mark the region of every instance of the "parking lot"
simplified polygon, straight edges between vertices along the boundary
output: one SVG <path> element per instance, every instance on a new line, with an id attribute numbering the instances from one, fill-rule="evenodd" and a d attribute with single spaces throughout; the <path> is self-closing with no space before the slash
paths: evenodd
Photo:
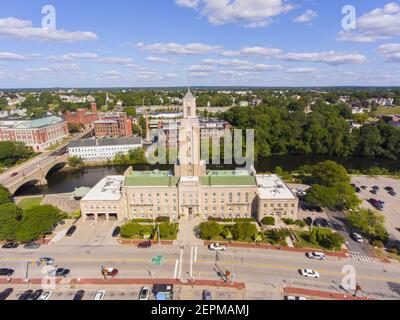
<path id="1" fill-rule="evenodd" d="M 87 221 L 79 220 L 76 224 L 77 228 L 74 234 L 70 237 L 63 236 L 64 232 L 69 228 L 67 227 L 58 232 L 62 233 L 61 234 L 61 238 L 52 244 L 59 245 L 77 245 L 81 246 L 100 245 L 113 245 L 117 244 L 117 239 L 112 237 L 112 233 L 115 228 L 120 224 L 116 221 Z"/>
<path id="2" fill-rule="evenodd" d="M 390 234 L 392 239 L 396 241 L 400 241 L 400 180 L 386 177 L 377 177 L 359 176 L 353 177 L 352 182 L 358 187 L 365 186 L 369 187 L 366 190 L 362 189 L 358 195 L 363 201 L 362 206 L 365 208 L 376 209 L 367 201 L 372 198 L 385 202 L 384 209 L 381 213 L 385 216 L 385 221 L 386 227 Z M 395 196 L 390 195 L 384 188 L 389 186 L 393 188 L 398 194 Z M 373 194 L 370 192 L 373 186 L 377 186 L 380 188 L 377 195 Z"/>

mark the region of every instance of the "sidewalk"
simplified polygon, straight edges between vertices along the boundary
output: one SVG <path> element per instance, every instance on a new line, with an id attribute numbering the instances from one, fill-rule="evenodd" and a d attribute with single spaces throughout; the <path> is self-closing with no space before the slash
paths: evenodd
<path id="1" fill-rule="evenodd" d="M 323 291 L 313 290 L 298 288 L 292 288 L 288 287 L 283 289 L 285 297 L 286 296 L 297 296 L 315 298 L 319 298 L 319 300 L 377 300 L 372 298 L 364 297 L 354 297 L 353 295 L 336 293 Z"/>

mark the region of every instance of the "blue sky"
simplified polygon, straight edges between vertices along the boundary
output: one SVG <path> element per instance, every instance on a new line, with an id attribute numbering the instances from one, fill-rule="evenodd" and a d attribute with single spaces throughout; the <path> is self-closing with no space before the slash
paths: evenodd
<path id="1" fill-rule="evenodd" d="M 345 31 L 342 27 L 342 9 L 349 1 L 305 0 L 301 1 L 287 0 L 108 0 L 56 0 L 50 1 L 2 0 L 0 15 L 0 88 L 48 87 L 177 86 L 186 85 L 189 77 L 192 85 L 228 86 L 232 85 L 283 86 L 382 85 L 400 85 L 400 2 L 371 0 L 354 0 L 350 2 L 356 11 L 356 30 Z M 56 30 L 42 29 L 42 8 L 46 5 L 53 5 L 56 11 Z"/>

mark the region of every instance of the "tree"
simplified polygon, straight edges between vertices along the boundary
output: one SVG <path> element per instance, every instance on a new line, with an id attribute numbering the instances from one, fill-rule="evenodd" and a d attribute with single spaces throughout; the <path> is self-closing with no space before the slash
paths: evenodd
<path id="1" fill-rule="evenodd" d="M 77 156 L 71 156 L 73 157 L 69 157 L 68 161 L 68 165 L 73 168 L 79 168 L 83 166 L 84 164 L 84 162 L 82 158 Z"/>
<path id="2" fill-rule="evenodd" d="M 382 215 L 372 210 L 368 209 L 361 209 L 351 212 L 347 217 L 347 218 L 351 226 L 359 231 L 369 237 L 371 241 L 375 240 L 379 240 L 385 243 L 388 239 L 389 235 L 385 227 L 385 217 Z"/>
<path id="3" fill-rule="evenodd" d="M 11 203 L 13 202 L 12 196 L 8 189 L 1 185 L 0 186 L 0 205 Z M 0 212 L 1 214 L 1 210 Z"/>
<path id="4" fill-rule="evenodd" d="M 50 205 L 44 205 L 42 206 L 36 206 L 24 211 L 21 222 L 16 233 L 16 239 L 22 242 L 26 242 L 39 239 L 43 237 L 47 234 L 51 233 L 56 224 L 66 216 L 61 214 L 60 210 Z"/>
<path id="5" fill-rule="evenodd" d="M 128 116 L 133 117 L 137 116 L 136 115 L 136 108 L 132 107 L 129 107 L 125 108 L 124 112 L 126 112 Z"/>
<path id="6" fill-rule="evenodd" d="M 220 235 L 220 234 L 222 230 L 221 226 L 215 222 L 204 222 L 200 224 L 199 229 L 200 238 L 206 240 L 211 240 Z"/>
<path id="7" fill-rule="evenodd" d="M 22 210 L 13 203 L 9 203 L 0 205 L 0 240 L 14 241 L 16 238 L 16 234 L 18 225 L 22 217 Z"/>
<path id="8" fill-rule="evenodd" d="M 252 239 L 257 232 L 257 228 L 256 227 L 253 223 L 247 221 L 245 222 L 238 222 L 233 226 L 232 233 L 234 239 L 237 240 L 243 240 Z"/>
<path id="9" fill-rule="evenodd" d="M 264 217 L 261 221 L 262 224 L 265 225 L 275 225 L 275 218 L 273 217 Z"/>
<path id="10" fill-rule="evenodd" d="M 338 183 L 350 183 L 350 178 L 345 168 L 333 161 L 325 161 L 320 163 L 313 166 L 312 169 L 311 174 L 316 184 L 328 187 L 332 186 Z"/>

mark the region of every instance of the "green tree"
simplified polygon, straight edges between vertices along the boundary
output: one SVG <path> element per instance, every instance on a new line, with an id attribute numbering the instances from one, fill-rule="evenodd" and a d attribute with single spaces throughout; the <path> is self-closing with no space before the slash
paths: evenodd
<path id="1" fill-rule="evenodd" d="M 389 235 L 385 227 L 385 217 L 382 215 L 372 210 L 368 209 L 361 209 L 351 212 L 347 217 L 349 222 L 352 227 L 364 234 L 372 240 L 379 240 L 385 243 L 388 239 Z"/>
<path id="2" fill-rule="evenodd" d="M 253 223 L 247 221 L 245 222 L 238 222 L 233 226 L 232 231 L 233 238 L 236 240 L 243 240 L 252 239 L 257 232 L 257 228 L 256 227 Z"/>
<path id="3" fill-rule="evenodd" d="M 78 168 L 83 167 L 84 163 L 83 159 L 81 157 L 75 156 L 71 156 L 73 157 L 69 157 L 68 161 L 68 165 L 73 168 Z"/>
<path id="4" fill-rule="evenodd" d="M 0 240 L 4 240 L 13 241 L 16 239 L 16 234 L 18 225 L 22 217 L 22 210 L 13 203 L 9 203 L 0 205 Z"/>
<path id="5" fill-rule="evenodd" d="M 350 183 L 350 178 L 345 168 L 333 161 L 325 161 L 320 163 L 313 166 L 312 169 L 311 174 L 316 184 L 322 185 L 323 186 L 330 187 L 339 183 Z"/>
<path id="6" fill-rule="evenodd" d="M 13 202 L 12 196 L 8 189 L 1 185 L 0 186 L 0 205 L 11 203 Z M 0 213 L 1 215 L 1 210 Z"/>
<path id="7" fill-rule="evenodd" d="M 39 239 L 43 237 L 47 234 L 51 233 L 56 224 L 66 216 L 61 214 L 60 210 L 50 205 L 44 205 L 42 206 L 36 206 L 24 211 L 21 222 L 16 233 L 16 239 L 22 242 L 26 242 Z"/>
<path id="8" fill-rule="evenodd" d="M 136 115 L 136 108 L 132 107 L 129 107 L 125 108 L 124 112 L 126 112 L 128 116 L 133 117 L 137 116 Z"/>
<path id="9" fill-rule="evenodd" d="M 200 224 L 199 229 L 199 234 L 201 239 L 207 240 L 211 240 L 220 235 L 222 231 L 222 227 L 218 224 L 215 222 L 204 222 Z"/>

